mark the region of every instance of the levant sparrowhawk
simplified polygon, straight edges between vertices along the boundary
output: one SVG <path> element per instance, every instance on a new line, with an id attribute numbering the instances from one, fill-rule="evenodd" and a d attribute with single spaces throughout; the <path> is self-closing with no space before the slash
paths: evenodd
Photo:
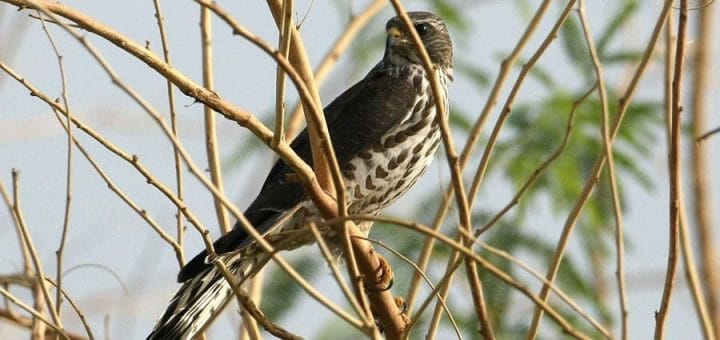
<path id="1" fill-rule="evenodd" d="M 439 128 L 435 118 L 437 110 L 428 75 L 407 29 L 397 16 L 386 23 L 387 38 L 384 57 L 362 80 L 344 92 L 327 106 L 324 111 L 329 133 L 344 180 L 349 214 L 377 214 L 409 189 L 423 173 L 436 151 L 440 142 Z M 190 339 L 205 327 L 222 308 L 232 294 L 228 283 L 214 266 L 206 261 L 207 253 L 203 251 L 190 261 L 179 273 L 178 280 L 183 284 L 147 339 Z M 293 238 L 288 242 L 280 242 L 286 251 L 316 241 L 310 232 L 296 232 L 305 228 L 308 221 L 320 218 L 317 210 L 300 184 L 287 178 L 294 172 L 280 159 L 272 168 L 259 194 L 245 212 L 247 218 L 260 233 L 273 240 Z M 408 12 L 409 17 L 424 44 L 444 91 L 443 96 L 447 104 L 447 87 L 452 78 L 452 45 L 447 28 L 440 18 L 429 12 Z M 231 273 L 243 281 L 270 258 L 237 224 L 234 229 L 216 241 L 213 247 Z M 290 145 L 303 160 L 312 165 L 312 157 L 307 131 L 303 131 Z M 326 227 L 321 231 L 332 241 L 332 229 Z"/>

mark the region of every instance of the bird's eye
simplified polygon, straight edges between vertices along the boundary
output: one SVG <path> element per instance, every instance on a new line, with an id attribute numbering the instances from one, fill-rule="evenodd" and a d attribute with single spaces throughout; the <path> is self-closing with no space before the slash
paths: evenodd
<path id="1" fill-rule="evenodd" d="M 424 24 L 418 24 L 414 26 L 419 35 L 423 36 L 427 34 L 430 30 L 430 26 L 428 24 Z"/>

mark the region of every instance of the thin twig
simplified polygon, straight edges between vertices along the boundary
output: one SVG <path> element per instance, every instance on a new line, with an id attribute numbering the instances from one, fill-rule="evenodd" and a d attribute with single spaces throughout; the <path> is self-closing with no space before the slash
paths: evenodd
<path id="1" fill-rule="evenodd" d="M 27 243 L 25 241 L 19 225 L 20 223 L 17 217 L 14 213 L 13 207 L 13 203 L 12 199 L 0 181 L 0 193 L 2 194 L 3 200 L 8 211 L 8 215 L 11 219 L 15 228 L 16 234 L 18 239 L 18 243 L 22 257 L 22 273 L 28 277 L 33 276 L 33 272 L 31 268 L 31 256 L 29 250 L 26 246 Z M 0 60 L 0 67 L 2 64 Z"/>
<path id="2" fill-rule="evenodd" d="M 223 193 L 224 191 L 219 153 L 219 144 L 217 138 L 215 115 L 212 109 L 208 104 L 203 105 L 204 115 L 205 141 L 209 173 L 213 184 L 217 187 L 219 192 Z M 201 44 L 202 50 L 202 63 L 203 85 L 207 90 L 214 91 L 213 69 L 212 28 L 212 12 L 207 8 L 201 5 L 200 12 Z M 218 199 L 214 197 L 213 201 L 218 222 L 219 228 L 222 234 L 229 232 L 231 227 L 229 221 L 227 211 Z"/>
<path id="3" fill-rule="evenodd" d="M 365 311 L 364 319 L 368 327 L 373 327 L 375 335 L 379 334 L 374 320 L 368 299 L 373 300 L 372 304 L 375 310 L 379 314 L 377 318 L 380 324 L 391 338 L 394 332 L 399 332 L 404 323 L 400 317 L 391 294 L 386 291 L 380 291 L 367 296 L 364 286 L 369 287 L 377 287 L 380 278 L 377 274 L 381 271 L 381 261 L 375 254 L 371 244 L 355 239 L 351 239 L 351 235 L 358 235 L 362 233 L 351 223 L 345 222 L 334 227 L 340 239 L 350 278 L 357 297 Z M 302 101 L 304 109 L 313 160 L 313 166 L 321 187 L 327 192 L 335 192 L 336 210 L 332 212 L 325 211 L 320 207 L 324 219 L 347 215 L 346 207 L 345 184 L 341 176 L 335 153 L 332 147 L 324 117 L 315 107 L 309 112 L 308 101 Z M 296 70 L 307 86 L 315 105 L 319 106 L 321 102 L 317 91 L 317 87 L 305 48 L 297 27 L 290 25 L 290 50 L 289 59 Z M 268 0 L 267 2 L 277 26 L 282 29 L 283 14 L 282 5 L 279 0 Z"/>
<path id="4" fill-rule="evenodd" d="M 601 61 L 598 57 L 585 11 L 585 1 L 579 0 L 578 11 L 579 19 L 595 71 L 598 93 L 600 100 L 602 115 L 602 132 L 603 148 L 607 159 L 608 175 L 612 199 L 613 213 L 615 220 L 616 274 L 618 291 L 621 325 L 621 339 L 625 340 L 629 339 L 627 292 L 625 282 L 625 258 L 624 239 L 625 235 L 621 204 L 619 194 L 612 147 L 610 142 L 608 98 Z"/>
<path id="5" fill-rule="evenodd" d="M 599 180 L 606 161 L 605 153 L 601 153 L 597 159 L 575 204 L 565 222 L 549 268 L 546 274 L 547 282 L 553 282 L 557 274 L 571 235 L 580 215 L 592 192 Z M 656 22 L 651 36 L 641 59 L 626 90 L 620 100 L 610 131 L 610 144 L 612 145 L 640 80 L 651 58 L 666 18 L 672 5 L 673 0 L 666 0 Z M 528 335 L 528 339 L 534 338 L 537 334 L 543 312 L 536 307 L 532 323 Z M 541 300 L 546 301 L 549 295 L 549 287 L 545 284 L 540 293 Z"/>
<path id="6" fill-rule="evenodd" d="M 32 258 L 21 229 L 20 222 L 14 212 L 14 206 L 13 201 L 5 187 L 2 181 L 0 181 L 0 192 L 13 222 L 18 239 L 19 245 L 23 259 L 23 263 L 22 276 L 13 278 L 11 277 L 9 281 L 0 281 L 5 288 L 9 284 L 21 284 L 31 289 L 34 307 L 42 315 L 42 294 L 36 280 L 34 279 L 35 275 L 31 266 Z M 45 328 L 45 324 L 36 318 L 32 318 L 29 323 L 29 327 L 31 330 L 31 335 L 41 337 L 49 330 Z M 5 299 L 5 307 L 10 311 L 10 306 Z"/>
<path id="7" fill-rule="evenodd" d="M 240 314 L 243 321 L 240 327 L 240 340 L 250 339 L 251 340 L 261 340 L 260 330 L 258 324 L 244 308 L 241 308 Z M 261 305 L 262 301 L 263 282 L 265 270 L 264 266 L 253 275 L 252 279 L 248 280 L 243 284 L 249 291 L 249 298 L 257 305 Z"/>
<path id="8" fill-rule="evenodd" d="M 14 311 L 10 309 L 0 309 L 0 319 L 4 319 L 5 321 L 17 326 L 26 328 L 31 329 L 33 322 L 33 318 L 25 317 Z M 89 338 L 79 334 L 66 332 L 69 340 L 85 340 Z M 55 337 L 57 333 L 56 333 L 54 329 L 50 328 L 46 330 L 44 335 L 46 338 Z M 9 304 L 6 304 L 6 308 L 10 306 Z"/>
<path id="9" fill-rule="evenodd" d="M 218 192 L 215 187 L 192 160 L 182 145 L 173 136 L 169 128 L 159 114 L 127 87 L 123 89 L 128 91 L 161 126 L 166 135 L 177 147 L 190 170 L 215 197 L 220 197 L 223 203 L 239 221 L 244 230 L 252 237 L 265 252 L 269 253 L 274 261 L 284 270 L 312 297 L 343 319 L 361 330 L 364 324 L 351 316 L 329 300 L 314 288 L 305 280 L 283 259 L 278 255 L 272 247 L 250 224 L 238 208 L 233 205 L 228 198 Z M 213 246 L 207 231 L 189 211 L 183 202 L 178 200 L 176 196 L 166 187 L 152 177 L 138 161 L 137 156 L 130 156 L 118 149 L 109 149 L 113 146 L 82 124 L 76 117 L 72 117 L 74 124 L 83 131 L 87 133 L 97 140 L 102 141 L 101 144 L 131 163 L 146 177 L 148 181 L 159 189 L 175 204 L 186 212 L 188 219 L 196 228 L 203 238 L 210 257 L 215 255 Z M 23 78 L 19 76 L 0 61 L 0 67 L 30 90 L 34 96 L 38 97 L 63 114 L 62 107 L 52 101 L 33 87 Z M 118 84 L 123 84 L 118 77 L 114 82 Z"/>
<path id="10" fill-rule="evenodd" d="M 213 263 L 227 281 L 244 310 L 251 314 L 253 318 L 261 324 L 266 331 L 279 338 L 284 339 L 300 339 L 302 338 L 275 324 L 264 315 L 259 309 L 237 281 L 236 276 L 228 270 L 223 261 L 218 257 L 211 263 Z"/>
<path id="11" fill-rule="evenodd" d="M 300 80 L 294 81 L 298 92 L 304 87 L 305 95 L 301 95 L 301 99 L 304 109 L 313 161 L 313 167 L 321 187 L 327 192 L 335 193 L 336 207 L 335 215 L 346 216 L 346 205 L 344 191 L 344 184 L 337 159 L 329 135 L 318 90 L 304 45 L 296 26 L 290 25 L 290 51 L 289 58 L 290 64 L 284 67 L 290 77 L 295 71 Z M 281 0 L 266 0 L 277 26 L 281 28 L 283 14 Z M 220 11 L 213 11 L 221 17 L 237 32 L 245 36 L 243 32 L 238 31 L 237 28 L 241 28 L 236 21 L 221 12 L 222 8 L 217 7 Z M 345 255 L 350 259 L 352 255 L 352 248 L 344 243 L 345 251 L 350 253 Z M 258 47 L 264 48 L 256 43 Z"/>
<path id="12" fill-rule="evenodd" d="M 22 8 L 38 8 L 46 14 L 52 17 L 59 15 L 81 26 L 86 30 L 103 38 L 137 58 L 166 78 L 171 80 L 180 90 L 201 102 L 209 105 L 228 119 L 232 120 L 249 130 L 268 146 L 272 137 L 272 132 L 248 112 L 241 109 L 224 100 L 216 93 L 208 90 L 197 84 L 155 55 L 149 50 L 109 27 L 86 15 L 64 5 L 49 1 L 25 0 L 1 0 Z M 321 188 L 315 175 L 310 167 L 295 154 L 288 144 L 282 143 L 272 150 L 282 159 L 298 174 L 298 178 L 305 188 L 309 195 L 315 202 L 320 202 L 319 206 L 323 212 L 333 212 L 336 208 L 336 202 L 329 197 Z M 96 59 L 111 77 L 115 83 L 120 79 L 115 74 L 104 59 L 98 57 L 97 51 L 84 35 L 80 35 L 63 22 L 63 27 L 75 37 Z M 293 72 L 288 61 L 284 60 L 282 64 L 297 87 L 302 98 L 310 99 L 307 89 L 301 81 L 298 75 Z M 278 59 L 283 59 L 270 50 L 268 53 Z M 120 87 L 127 92 L 132 92 L 126 88 Z"/>
<path id="13" fill-rule="evenodd" d="M 284 130 L 285 120 L 284 116 L 285 110 L 285 85 L 286 77 L 284 69 L 278 65 L 276 72 L 276 94 L 275 109 L 276 115 L 271 146 L 277 147 L 280 142 L 285 142 L 285 134 Z M 290 27 L 292 24 L 292 13 L 293 7 L 292 0 L 283 1 L 283 19 L 279 35 L 278 49 L 284 58 L 288 59 L 291 38 Z M 243 310 L 241 313 L 243 320 L 243 330 L 240 338 L 245 340 L 246 336 L 251 339 L 259 339 L 259 334 L 256 334 L 258 329 L 257 322 L 251 318 L 248 311 Z M 258 275 L 253 278 L 250 286 L 252 292 L 257 292 L 262 290 L 262 275 Z M 257 294 L 259 298 L 262 294 Z"/>
<path id="14" fill-rule="evenodd" d="M 31 288 L 31 292 L 33 303 L 32 308 L 38 311 L 41 315 L 45 316 L 43 310 L 46 300 L 44 297 L 42 288 L 39 284 L 35 283 Z M 33 325 L 31 331 L 31 338 L 41 340 L 45 340 L 44 335 L 48 330 L 46 324 L 33 318 Z"/>
<path id="15" fill-rule="evenodd" d="M 380 11 L 387 3 L 387 0 L 375 0 L 356 15 L 352 16 L 351 20 L 347 23 L 343 31 L 336 39 L 331 46 L 330 50 L 327 52 L 314 72 L 314 78 L 317 86 L 321 86 L 332 69 L 336 64 L 342 54 L 346 51 L 357 35 Z M 295 106 L 289 120 L 286 135 L 287 139 L 292 139 L 300 130 L 303 117 L 302 105 L 299 104 Z"/>
<path id="16" fill-rule="evenodd" d="M 23 239 L 28 250 L 33 264 L 34 274 L 39 286 L 49 314 L 51 315 L 53 321 L 59 328 L 63 328 L 61 321 L 53 302 L 50 297 L 49 289 L 44 279 L 44 270 L 36 248 L 25 222 L 23 213 L 20 202 L 19 174 L 17 170 L 13 169 L 12 171 L 13 187 L 13 212 L 18 222 L 18 226 L 23 236 Z"/>
<path id="17" fill-rule="evenodd" d="M 663 102 L 663 106 L 665 122 L 665 137 L 669 147 L 671 131 L 671 125 L 669 120 L 672 109 L 673 102 L 672 99 L 672 83 L 674 70 L 675 50 L 673 47 L 676 43 L 674 19 L 672 16 L 667 16 L 664 32 L 664 61 Z"/>
<path id="18" fill-rule="evenodd" d="M 169 65 L 171 65 L 169 45 L 165 28 L 163 13 L 161 7 L 160 0 L 153 0 L 156 19 L 160 35 L 163 55 L 163 60 Z M 182 210 L 178 208 L 176 214 L 176 242 L 180 251 L 175 251 L 177 260 L 181 268 L 185 263 L 183 248 L 185 227 L 184 226 L 184 215 Z M 175 103 L 174 86 L 168 78 L 166 81 L 168 105 L 172 130 L 174 136 L 179 139 L 179 131 Z M 183 174 L 182 169 L 182 162 L 180 154 L 176 147 L 173 146 L 174 165 L 175 169 L 176 189 L 178 199 L 182 201 L 184 196 Z"/>
<path id="19" fill-rule="evenodd" d="M 549 304 L 530 292 L 526 286 L 518 282 L 502 270 L 487 260 L 484 259 L 463 244 L 447 236 L 419 223 L 383 216 L 359 215 L 355 215 L 348 217 L 338 218 L 338 220 L 348 219 L 374 221 L 387 223 L 405 227 L 414 231 L 421 233 L 426 236 L 435 238 L 455 250 L 459 252 L 468 259 L 477 263 L 491 274 L 515 289 L 530 299 L 538 306 L 548 313 L 568 335 L 581 339 L 589 339 L 589 337 L 577 330 L 559 313 Z M 337 221 L 326 221 L 329 223 L 333 223 Z M 545 283 L 549 285 L 550 281 Z"/>
<path id="20" fill-rule="evenodd" d="M 669 162 L 668 160 L 670 174 L 669 185 L 670 196 L 669 209 L 669 240 L 666 273 L 664 287 L 659 310 L 655 314 L 656 321 L 654 339 L 659 340 L 665 339 L 664 328 L 670 306 L 670 300 L 672 295 L 676 273 L 679 248 L 680 211 L 681 207 L 680 194 L 681 179 L 680 146 L 681 130 L 680 126 L 682 109 L 681 98 L 682 80 L 685 54 L 686 40 L 688 7 L 687 0 L 681 0 L 681 8 L 679 12 L 678 28 L 672 86 L 672 111 L 668 112 L 670 125 Z"/>
<path id="21" fill-rule="evenodd" d="M 497 103 L 497 99 L 510 73 L 514 68 L 516 62 L 535 31 L 553 0 L 544 0 L 537 9 L 533 17 L 522 35 L 519 39 L 509 56 L 501 62 L 499 71 L 490 93 L 484 104 L 483 108 L 471 130 L 459 160 L 461 171 L 465 166 L 476 145 L 480 138 L 482 130 L 490 116 L 490 113 Z M 442 201 L 434 219 L 433 226 L 433 230 L 439 230 L 449 209 L 450 201 L 454 188 L 450 186 L 443 196 Z M 418 265 L 422 270 L 426 269 L 431 257 L 435 240 L 434 238 L 428 238 L 423 245 L 419 256 Z M 409 309 L 411 309 L 417 296 L 418 291 L 420 287 L 420 276 L 415 274 L 410 284 L 406 300 Z M 439 312 L 438 305 L 435 312 Z"/>
<path id="22" fill-rule="evenodd" d="M 524 195 L 530 188 L 534 182 L 562 153 L 569 142 L 577 110 L 579 107 L 592 92 L 595 91 L 597 84 L 595 84 L 577 99 L 573 101 L 569 114 L 564 136 L 562 141 L 551 155 L 537 167 L 523 184 L 510 201 L 491 218 L 486 222 L 484 226 L 476 230 L 474 233 L 476 240 L 479 240 L 481 235 L 492 227 L 513 207 L 518 204 Z"/>
<path id="23" fill-rule="evenodd" d="M 345 282 L 341 274 L 336 261 L 327 243 L 318 229 L 316 223 L 310 222 L 308 227 L 315 238 L 317 245 L 324 257 L 328 266 L 329 266 L 334 277 L 347 301 L 351 304 L 358 316 L 362 317 L 365 313 L 357 299 L 353 294 L 349 286 Z"/>
<path id="24" fill-rule="evenodd" d="M 437 66 L 433 65 L 423 43 L 412 22 L 399 0 L 390 0 L 398 16 L 404 24 L 419 54 L 431 86 L 436 110 L 435 121 L 439 124 L 447 161 L 451 174 L 451 180 L 454 191 L 456 203 L 459 208 L 460 225 L 465 231 L 470 231 L 472 227 L 470 212 L 471 206 L 466 195 L 458 155 L 454 145 L 447 117 L 447 105 L 448 101 L 440 83 Z M 487 312 L 481 284 L 475 263 L 466 262 L 466 271 L 476 315 L 480 324 L 480 331 L 485 339 L 495 339 Z M 467 245 L 472 244 L 472 239 L 467 238 L 462 241 Z M 428 332 L 428 337 L 433 337 L 434 333 L 432 329 Z"/>
<path id="25" fill-rule="evenodd" d="M 27 312 L 29 313 L 35 318 L 41 321 L 48 326 L 54 330 L 57 334 L 65 339 L 71 340 L 69 335 L 65 331 L 62 327 L 51 321 L 42 316 L 40 312 L 34 309 L 26 304 L 4 288 L 0 285 L 0 295 L 2 295 L 8 300 Z M 4 187 L 1 182 L 0 187 Z"/>
<path id="26" fill-rule="evenodd" d="M 696 142 L 700 143 L 701 142 L 710 137 L 713 135 L 720 133 L 720 127 L 717 127 L 703 134 L 696 138 Z"/>
<path id="27" fill-rule="evenodd" d="M 113 192 L 145 221 L 159 236 L 171 246 L 177 258 L 182 257 L 182 250 L 180 245 L 170 235 L 166 233 L 158 223 L 148 214 L 147 210 L 141 208 L 125 193 L 116 185 L 108 175 L 92 157 L 84 147 L 80 144 L 78 140 L 73 137 L 73 141 L 80 152 L 86 159 L 105 182 L 110 190 Z M 57 117 L 64 129 L 68 129 L 66 123 L 62 122 L 61 113 L 54 109 Z"/>
<path id="28" fill-rule="evenodd" d="M 286 77 L 283 68 L 278 66 L 276 72 L 276 84 L 275 113 L 276 115 L 274 133 L 271 145 L 276 146 L 285 138 L 284 126 L 285 122 L 285 81 Z M 293 0 L 285 0 L 282 4 L 282 19 L 279 32 L 278 50 L 285 58 L 289 58 L 290 43 L 292 39 L 291 29 L 292 23 Z"/>
<path id="29" fill-rule="evenodd" d="M 611 337 L 609 331 L 579 306 L 565 293 L 562 290 L 546 280 L 543 276 L 531 267 L 508 253 L 487 244 L 476 239 L 477 244 L 492 253 L 516 264 L 536 278 L 544 283 L 549 285 L 551 290 L 557 294 L 565 302 L 581 316 L 585 319 L 603 335 L 607 338 Z M 383 222 L 391 223 L 411 228 L 415 225 L 420 225 L 415 223 L 404 223 L 403 221 L 391 218 L 384 218 Z M 422 304 L 417 313 L 417 317 L 410 326 L 416 322 L 430 299 L 428 299 Z M 449 276 L 444 276 L 437 285 L 438 288 L 445 285 Z M 436 294 L 434 290 L 429 296 L 430 298 Z M 455 262 L 455 268 L 459 266 L 460 262 Z M 437 231 L 432 232 L 437 233 Z"/>
<path id="30" fill-rule="evenodd" d="M 535 270 L 530 266 L 508 253 L 500 249 L 494 247 L 484 242 L 479 242 L 479 245 L 484 249 L 511 262 L 520 267 L 537 279 L 550 286 L 554 293 L 584 319 L 586 320 L 606 338 L 612 338 L 610 333 L 601 323 L 596 320 L 588 313 L 575 303 L 575 301 L 555 285 L 546 281 L 542 274 Z"/>
<path id="31" fill-rule="evenodd" d="M 419 271 L 419 267 L 411 260 L 396 250 L 391 247 L 387 245 L 383 242 L 378 240 L 367 238 L 362 238 L 368 241 L 378 245 L 394 254 L 396 256 L 401 259 L 406 263 L 413 267 L 414 271 Z M 435 294 L 435 295 L 441 303 L 445 312 L 449 319 L 458 338 L 462 340 L 463 337 L 455 320 L 446 304 L 445 300 L 439 295 Z M 419 272 L 426 284 L 435 292 L 436 288 L 432 283 L 425 273 Z M 405 338 L 409 338 L 410 334 L 409 330 L 411 329 L 413 322 L 408 327 L 408 331 L 405 335 Z"/>
<path id="32" fill-rule="evenodd" d="M 61 290 L 59 284 L 55 282 L 48 278 L 45 279 L 52 285 L 56 287 L 54 288 L 59 291 L 62 296 L 67 300 L 71 307 L 75 312 L 84 328 L 89 340 L 94 340 L 95 338 L 89 325 L 87 320 L 77 304 L 70 297 L 64 290 Z"/>
<path id="33" fill-rule="evenodd" d="M 45 33 L 55 55 L 58 63 L 58 67 L 62 90 L 61 92 L 62 102 L 67 113 L 66 124 L 68 127 L 66 130 L 67 139 L 66 174 L 66 196 L 64 210 L 64 215 L 60 242 L 58 248 L 55 253 L 56 255 L 56 277 L 57 285 L 55 305 L 57 314 L 61 315 L 62 295 L 62 274 L 63 257 L 70 221 L 72 191 L 73 147 L 72 149 L 73 132 L 70 124 L 72 112 L 69 105 L 69 98 L 67 84 L 67 80 L 64 67 L 63 57 L 50 32 L 41 13 L 38 10 L 38 15 L 42 28 Z"/>
<path id="34" fill-rule="evenodd" d="M 436 299 L 440 301 L 446 301 L 440 293 L 445 290 L 450 279 L 453 275 L 444 275 L 435 285 L 433 289 L 428 293 L 426 297 L 414 313 L 411 322 L 408 326 L 408 330 L 406 334 L 407 336 L 412 332 L 412 328 L 418 324 L 422 316 L 425 311 L 430 305 L 430 303 Z M 449 273 L 454 273 L 461 264 L 461 261 L 455 261 L 454 266 L 447 271 Z M 408 314 L 412 311 L 408 310 Z M 427 237 L 435 238 L 431 236 Z"/>

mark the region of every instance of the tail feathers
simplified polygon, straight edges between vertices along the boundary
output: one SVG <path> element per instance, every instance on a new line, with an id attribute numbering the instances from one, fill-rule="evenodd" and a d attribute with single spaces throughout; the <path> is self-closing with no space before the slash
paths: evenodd
<path id="1" fill-rule="evenodd" d="M 210 267 L 192 279 L 185 282 L 170 302 L 165 312 L 158 321 L 153 330 L 147 338 L 148 340 L 171 339 L 192 339 L 220 312 L 227 302 L 232 292 L 230 285 L 217 268 Z M 247 259 L 240 259 L 235 263 L 227 266 L 230 272 L 237 277 L 242 278 L 249 272 L 254 262 Z"/>

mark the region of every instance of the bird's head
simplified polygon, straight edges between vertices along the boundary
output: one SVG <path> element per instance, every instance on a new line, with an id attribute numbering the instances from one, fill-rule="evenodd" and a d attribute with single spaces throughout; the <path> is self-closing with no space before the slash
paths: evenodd
<path id="1" fill-rule="evenodd" d="M 435 14 L 428 12 L 419 12 L 407 12 L 415 29 L 423 42 L 431 61 L 436 65 L 446 70 L 451 70 L 453 65 L 453 54 L 452 43 L 445 23 Z M 387 37 L 385 56 L 386 61 L 397 65 L 416 64 L 422 65 L 421 59 L 411 35 L 401 19 L 397 16 L 389 20 L 386 25 Z"/>

